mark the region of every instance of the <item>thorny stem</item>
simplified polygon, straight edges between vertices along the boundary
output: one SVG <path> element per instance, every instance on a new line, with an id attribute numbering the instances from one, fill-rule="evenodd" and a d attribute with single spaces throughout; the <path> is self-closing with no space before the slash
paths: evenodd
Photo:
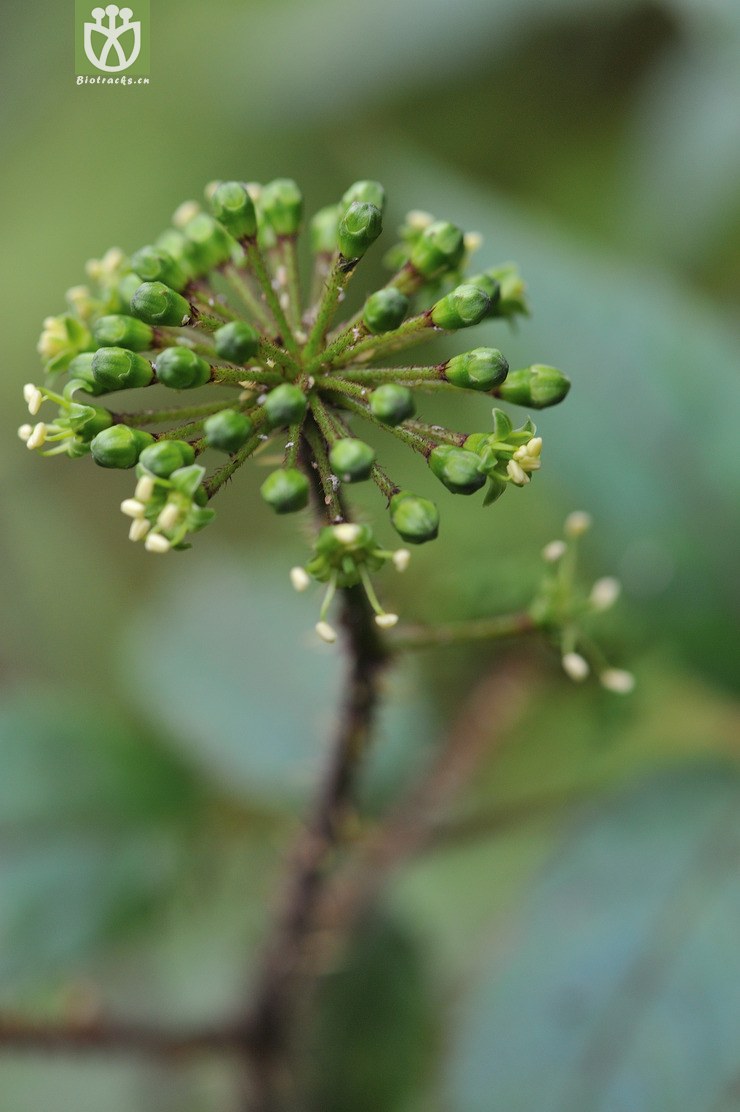
<path id="1" fill-rule="evenodd" d="M 261 251 L 255 239 L 247 239 L 243 245 L 248 261 L 261 288 L 267 304 L 275 320 L 281 335 L 282 343 L 292 356 L 300 360 L 300 350 L 277 294 L 274 288 Z"/>
<path id="2" fill-rule="evenodd" d="M 308 369 L 312 371 L 314 358 L 338 307 L 347 285 L 352 277 L 357 260 L 348 260 L 339 254 L 334 258 L 319 301 L 315 318 L 304 349 L 304 357 Z M 317 364 L 324 361 L 322 357 L 315 360 Z"/>
<path id="3" fill-rule="evenodd" d="M 378 698 L 379 678 L 389 656 L 373 621 L 373 614 L 362 587 L 341 589 L 341 621 L 348 673 L 334 744 L 309 817 L 295 848 L 287 879 L 283 904 L 265 956 L 247 1023 L 251 1036 L 249 1049 L 254 1088 L 249 1112 L 286 1112 L 297 1108 L 293 1072 L 304 990 L 312 979 L 310 945 L 316 909 L 322 899 L 337 853 L 346 840 L 353 803 L 356 775 L 369 740 Z M 322 524 L 327 520 L 321 486 L 315 471 L 311 472 L 317 514 Z"/>

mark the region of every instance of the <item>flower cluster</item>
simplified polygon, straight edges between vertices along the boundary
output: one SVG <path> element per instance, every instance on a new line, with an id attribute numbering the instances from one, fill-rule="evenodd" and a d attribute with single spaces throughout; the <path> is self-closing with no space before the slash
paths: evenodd
<path id="1" fill-rule="evenodd" d="M 635 686 L 634 676 L 630 672 L 611 666 L 589 632 L 590 619 L 607 611 L 615 604 L 621 592 L 620 582 L 611 575 L 598 579 L 587 593 L 580 589 L 577 577 L 577 552 L 579 539 L 591 528 L 591 516 L 583 511 L 575 511 L 566 518 L 564 525 L 564 538 L 551 541 L 543 548 L 542 557 L 551 569 L 530 608 L 530 613 L 538 625 L 548 631 L 560 651 L 562 667 L 571 680 L 580 684 L 594 671 L 603 687 L 617 694 L 630 694 Z"/>
<path id="2" fill-rule="evenodd" d="M 439 363 L 397 365 L 400 354 L 437 336 L 452 335 L 491 317 L 507 321 L 528 311 L 524 284 L 510 263 L 463 277 L 478 237 L 423 212 L 410 212 L 386 258 L 393 275 L 346 320 L 336 321 L 358 263 L 381 233 L 386 194 L 378 182 L 360 180 L 308 222 L 314 269 L 307 297 L 302 289 L 297 244 L 303 221 L 303 200 L 296 183 L 282 178 L 265 185 L 222 181 L 207 186 L 205 207 L 189 201 L 176 210 L 171 228 L 129 256 L 116 248 L 88 264 L 89 283 L 67 291 L 68 312 L 45 320 L 39 346 L 47 374 L 46 386 L 26 385 L 23 394 L 34 419 L 44 404 L 57 406 L 55 417 L 22 425 L 19 434 L 29 448 L 46 455 L 90 456 L 100 467 L 136 469 L 136 491 L 120 507 L 131 520 L 129 536 L 155 554 L 188 547 L 188 537 L 213 519 L 211 501 L 233 474 L 268 441 L 281 446 L 282 464 L 261 482 L 261 496 L 279 515 L 304 509 L 315 490 L 327 524 L 318 533 L 312 558 L 291 576 L 300 589 L 313 578 L 328 585 L 318 633 L 333 640 L 325 614 L 335 588 L 362 583 L 382 628 L 396 619 L 382 610 L 369 578 L 386 560 L 403 569 L 409 550 L 390 552 L 377 543 L 369 526 L 348 522 L 346 487 L 366 480 L 376 484 L 387 504 L 393 529 L 410 545 L 436 538 L 440 515 L 434 502 L 397 483 L 377 462 L 375 450 L 355 433 L 360 420 L 383 430 L 423 457 L 432 472 L 451 493 L 471 495 L 484 486 L 487 505 L 511 487 L 525 487 L 541 463 L 542 441 L 529 417 L 518 429 L 498 406 L 488 432 L 460 432 L 416 419 L 415 392 L 471 391 L 533 410 L 557 404 L 568 393 L 569 381 L 560 371 L 543 363 L 511 371 L 501 350 L 480 346 Z M 134 411 L 98 403 L 128 390 L 145 395 L 147 406 Z M 182 406 L 166 401 L 185 392 L 193 392 Z"/>

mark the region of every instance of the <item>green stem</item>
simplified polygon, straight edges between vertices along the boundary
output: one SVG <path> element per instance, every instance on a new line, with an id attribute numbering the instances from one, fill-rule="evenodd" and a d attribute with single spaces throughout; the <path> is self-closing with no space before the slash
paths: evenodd
<path id="1" fill-rule="evenodd" d="M 303 421 L 292 425 L 288 429 L 288 438 L 285 451 L 283 467 L 287 469 L 296 467 L 300 446 L 303 425 Z"/>
<path id="2" fill-rule="evenodd" d="M 407 445 L 427 458 L 435 446 L 435 442 L 425 438 L 418 434 L 409 430 L 402 425 L 392 426 L 385 424 L 377 419 L 366 404 L 358 401 L 351 397 L 342 395 L 342 406 L 350 411 L 355 413 L 374 425 L 393 435 Z"/>
<path id="3" fill-rule="evenodd" d="M 302 307 L 300 289 L 300 281 L 297 252 L 297 236 L 295 235 L 281 236 L 278 241 L 281 263 L 285 271 L 285 288 L 288 295 L 288 313 L 291 324 L 294 329 L 299 328 L 301 323 Z"/>
<path id="4" fill-rule="evenodd" d="M 425 312 L 407 320 L 396 329 L 380 335 L 373 335 L 346 349 L 342 355 L 331 361 L 335 367 L 344 367 L 349 363 L 358 359 L 362 362 L 368 362 L 382 354 L 393 353 L 430 339 L 432 335 L 444 334 L 445 330 L 435 325 L 432 320 L 430 312 Z"/>
<path id="5" fill-rule="evenodd" d="M 388 637 L 394 651 L 403 651 L 451 645 L 474 641 L 497 640 L 536 632 L 541 628 L 528 612 L 524 611 L 493 617 L 452 623 L 436 626 L 402 628 Z"/>
<path id="6" fill-rule="evenodd" d="M 272 327 L 272 323 L 266 310 L 250 287 L 244 276 L 233 263 L 228 263 L 223 266 L 222 271 L 231 288 L 243 304 L 246 309 L 252 316 L 261 329 L 268 330 Z"/>
<path id="7" fill-rule="evenodd" d="M 316 415 L 312 405 L 312 417 L 306 421 L 303 434 L 313 456 L 323 492 L 323 500 L 328 512 L 330 523 L 335 524 L 343 522 L 345 517 L 335 478 L 332 472 L 322 434 L 316 421 Z"/>
<path id="8" fill-rule="evenodd" d="M 300 361 L 300 350 L 277 294 L 274 289 L 264 258 L 255 238 L 248 238 L 242 243 L 250 266 L 261 288 L 267 304 L 277 324 L 284 346 L 296 359 Z"/>
<path id="9" fill-rule="evenodd" d="M 279 385 L 285 382 L 284 376 L 277 371 L 270 371 L 256 370 L 252 367 L 246 367 L 242 369 L 233 369 L 222 367 L 214 367 L 214 377 L 211 381 L 216 385 L 227 384 L 240 384 L 244 382 L 253 382 L 267 386 Z"/>
<path id="10" fill-rule="evenodd" d="M 340 438 L 341 434 L 337 430 L 336 426 L 327 408 L 318 396 L 312 395 L 309 400 L 309 404 L 313 417 L 321 432 L 326 442 L 330 445 Z"/>
<path id="11" fill-rule="evenodd" d="M 372 385 L 380 385 L 386 382 L 401 382 L 413 385 L 426 382 L 447 381 L 444 377 L 445 373 L 446 363 L 436 365 L 428 365 L 397 367 L 384 367 L 358 368 L 351 366 L 336 369 L 336 374 L 356 382 Z"/>
<path id="12" fill-rule="evenodd" d="M 322 291 L 330 273 L 332 265 L 333 255 L 328 252 L 320 252 L 315 255 L 310 288 L 310 302 L 312 306 L 316 306 L 321 296 Z"/>
<path id="13" fill-rule="evenodd" d="M 389 503 L 390 500 L 401 488 L 391 480 L 390 477 L 379 465 L 374 464 L 372 468 L 370 477 Z"/>
<path id="14" fill-rule="evenodd" d="M 358 320 L 361 315 L 362 309 L 342 329 L 315 361 L 317 367 L 325 363 L 335 361 L 351 347 L 368 337 L 370 333 L 366 326 Z"/>
<path id="15" fill-rule="evenodd" d="M 141 425 L 166 423 L 173 420 L 188 418 L 204 418 L 215 413 L 219 412 L 229 404 L 225 399 L 217 402 L 187 407 L 157 410 L 145 410 L 112 414 L 114 424 L 130 425 L 136 427 Z"/>
<path id="16" fill-rule="evenodd" d="M 304 350 L 304 358 L 309 368 L 319 349 L 328 328 L 335 314 L 340 301 L 353 274 L 357 260 L 347 260 L 339 253 L 333 257 L 331 269 L 327 278 L 319 301 L 315 319 L 311 328 Z"/>
<path id="17" fill-rule="evenodd" d="M 405 427 L 421 435 L 437 441 L 443 443 L 458 447 L 463 445 L 469 434 L 458 432 L 437 425 L 433 425 L 413 419 L 404 422 Z"/>

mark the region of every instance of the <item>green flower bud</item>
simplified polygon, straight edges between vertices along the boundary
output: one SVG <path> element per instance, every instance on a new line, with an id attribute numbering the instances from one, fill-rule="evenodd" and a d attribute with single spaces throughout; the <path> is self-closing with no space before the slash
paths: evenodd
<path id="1" fill-rule="evenodd" d="M 312 218 L 309 229 L 310 235 L 311 249 L 314 254 L 333 254 L 336 249 L 339 222 L 342 210 L 340 205 L 329 205 L 318 211 Z"/>
<path id="2" fill-rule="evenodd" d="M 487 316 L 497 316 L 496 312 L 501 296 L 501 287 L 499 282 L 489 271 L 466 279 L 466 283 L 480 287 L 488 296 L 491 303 Z"/>
<path id="3" fill-rule="evenodd" d="M 370 203 L 376 207 L 382 215 L 385 209 L 386 199 L 385 189 L 380 182 L 369 180 L 363 180 L 354 183 L 347 189 L 342 198 L 342 208 L 346 210 L 355 202 L 365 202 Z"/>
<path id="4" fill-rule="evenodd" d="M 475 453 L 449 445 L 441 445 L 432 450 L 428 460 L 430 468 L 435 475 L 454 494 L 472 494 L 485 483 L 486 476 L 480 470 L 480 459 Z"/>
<path id="5" fill-rule="evenodd" d="M 184 234 L 193 246 L 197 264 L 197 273 L 203 274 L 229 260 L 234 248 L 234 242 L 222 225 L 207 213 L 199 213 L 186 224 Z"/>
<path id="6" fill-rule="evenodd" d="M 189 279 L 197 274 L 206 272 L 202 269 L 200 254 L 197 245 L 193 242 L 179 229 L 169 228 L 159 236 L 155 242 L 155 248 L 160 249 L 169 255 L 182 270 L 187 274 Z"/>
<path id="7" fill-rule="evenodd" d="M 282 514 L 297 511 L 304 508 L 308 504 L 309 490 L 309 481 L 303 473 L 295 469 L 279 469 L 271 473 L 263 483 L 260 489 L 261 496 L 277 513 Z"/>
<path id="8" fill-rule="evenodd" d="M 272 389 L 267 395 L 264 402 L 264 407 L 270 425 L 274 428 L 286 426 L 300 422 L 304 417 L 307 406 L 306 396 L 298 386 L 288 383 L 284 383 Z"/>
<path id="9" fill-rule="evenodd" d="M 213 448 L 230 454 L 236 452 L 253 435 L 254 429 L 252 421 L 245 415 L 233 409 L 225 409 L 220 412 L 209 417 L 204 424 L 205 437 L 209 446 Z"/>
<path id="10" fill-rule="evenodd" d="M 515 404 L 537 409 L 547 408 L 562 401 L 568 393 L 571 385 L 570 381 L 561 371 L 546 365 L 533 365 L 533 366 L 509 373 L 506 381 L 499 387 L 498 394 L 503 400 Z"/>
<path id="11" fill-rule="evenodd" d="M 396 329 L 403 321 L 409 308 L 409 299 L 398 290 L 393 287 L 388 287 L 377 291 L 368 297 L 363 310 L 363 320 L 368 329 L 374 334 L 383 333 Z"/>
<path id="12" fill-rule="evenodd" d="M 98 346 L 115 346 L 135 351 L 143 351 L 152 347 L 153 341 L 153 330 L 149 325 L 134 317 L 122 315 L 107 315 L 98 319 L 93 326 L 93 336 Z"/>
<path id="13" fill-rule="evenodd" d="M 354 202 L 347 210 L 340 222 L 338 230 L 338 244 L 340 252 L 345 259 L 356 259 L 362 257 L 382 231 L 382 219 L 380 211 L 375 205 L 365 202 Z"/>
<path id="14" fill-rule="evenodd" d="M 291 236 L 298 232 L 301 224 L 303 212 L 303 196 L 297 184 L 292 179 L 277 179 L 263 186 L 260 198 L 260 211 L 266 222 L 278 236 Z"/>
<path id="15" fill-rule="evenodd" d="M 156 325 L 181 326 L 189 320 L 192 312 L 188 301 L 175 291 L 160 281 L 143 283 L 136 290 L 131 300 L 131 310 L 134 315 L 149 324 Z"/>
<path id="16" fill-rule="evenodd" d="M 340 566 L 343 558 L 350 554 L 368 554 L 375 545 L 373 534 L 371 527 L 365 524 L 346 523 L 338 526 L 324 526 L 320 531 L 315 547 L 317 555 L 325 560 L 332 566 Z"/>
<path id="17" fill-rule="evenodd" d="M 410 262 L 419 273 L 428 278 L 435 277 L 442 273 L 455 269 L 462 260 L 464 253 L 464 235 L 460 228 L 448 222 L 436 221 L 426 227 L 414 244 L 410 256 Z"/>
<path id="18" fill-rule="evenodd" d="M 208 363 L 189 348 L 181 346 L 174 346 L 165 349 L 158 355 L 155 364 L 156 375 L 159 382 L 172 389 L 181 390 L 200 387 L 209 381 L 211 377 L 211 368 Z"/>
<path id="19" fill-rule="evenodd" d="M 408 388 L 392 383 L 387 383 L 375 389 L 371 395 L 369 401 L 371 411 L 377 419 L 390 426 L 394 426 L 413 416 L 415 409 L 414 399 L 412 393 Z"/>
<path id="20" fill-rule="evenodd" d="M 118 297 L 119 305 L 115 307 L 122 312 L 128 314 L 132 297 L 141 283 L 139 276 L 135 273 L 131 272 L 122 277 L 116 289 Z"/>
<path id="21" fill-rule="evenodd" d="M 185 268 L 163 249 L 148 245 L 135 252 L 131 259 L 132 269 L 142 282 L 161 282 L 178 292 L 185 288 L 189 280 L 189 276 Z"/>
<path id="22" fill-rule="evenodd" d="M 68 373 L 71 380 L 78 380 L 81 384 L 81 388 L 93 395 L 97 395 L 107 392 L 105 388 L 95 380 L 92 369 L 92 363 L 95 352 L 85 352 L 75 357 L 68 366 Z"/>
<path id="23" fill-rule="evenodd" d="M 254 356 L 258 349 L 260 340 L 257 331 L 250 325 L 242 321 L 233 321 L 216 330 L 213 337 L 217 354 L 224 360 L 237 364 L 245 364 Z"/>
<path id="24" fill-rule="evenodd" d="M 334 442 L 329 451 L 329 461 L 333 472 L 344 482 L 348 483 L 366 480 L 370 475 L 375 459 L 375 452 L 367 443 L 355 438 L 343 438 Z"/>
<path id="25" fill-rule="evenodd" d="M 481 347 L 454 357 L 446 364 L 445 375 L 448 381 L 459 387 L 481 391 L 487 391 L 503 382 L 508 372 L 508 363 L 498 349 Z"/>
<path id="26" fill-rule="evenodd" d="M 154 437 L 150 434 L 126 425 L 117 424 L 103 430 L 94 437 L 90 445 L 92 456 L 97 464 L 107 468 L 128 469 L 135 465 L 143 449 L 154 442 Z"/>
<path id="27" fill-rule="evenodd" d="M 184 441 L 164 439 L 149 445 L 143 449 L 139 457 L 139 463 L 150 473 L 162 478 L 168 478 L 175 470 L 192 465 L 195 461 L 195 452 L 193 446 Z"/>
<path id="28" fill-rule="evenodd" d="M 105 347 L 94 353 L 91 363 L 92 375 L 97 385 L 104 391 L 111 391 L 149 386 L 155 375 L 150 363 L 139 354 L 119 347 Z"/>
<path id="29" fill-rule="evenodd" d="M 436 506 L 432 501 L 415 495 L 409 491 L 400 491 L 390 499 L 390 513 L 392 525 L 402 538 L 409 543 L 420 544 L 434 539 L 438 536 L 439 522 L 439 514 Z"/>
<path id="30" fill-rule="evenodd" d="M 431 316 L 434 324 L 447 330 L 456 330 L 477 324 L 486 314 L 490 305 L 490 301 L 486 293 L 478 287 L 466 283 L 457 287 L 435 304 L 432 309 Z"/>
<path id="31" fill-rule="evenodd" d="M 257 219 L 254 204 L 246 189 L 239 181 L 221 182 L 213 192 L 210 198 L 211 206 L 215 217 L 235 239 L 239 240 L 256 235 Z"/>
<path id="32" fill-rule="evenodd" d="M 526 295 L 526 286 L 515 263 L 508 263 L 491 269 L 485 273 L 488 277 L 498 282 L 500 289 L 500 296 L 491 314 L 497 317 L 512 318 L 518 315 L 529 315 L 530 311 L 529 305 Z"/>

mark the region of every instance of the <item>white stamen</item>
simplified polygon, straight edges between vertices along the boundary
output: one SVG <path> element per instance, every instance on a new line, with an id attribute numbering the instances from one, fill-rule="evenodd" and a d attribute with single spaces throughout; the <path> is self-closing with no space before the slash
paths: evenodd
<path id="1" fill-rule="evenodd" d="M 433 216 L 428 212 L 421 210 L 412 210 L 407 213 L 406 222 L 409 227 L 414 230 L 422 231 L 433 222 Z"/>
<path id="2" fill-rule="evenodd" d="M 46 441 L 47 426 L 42 422 L 35 425 L 25 443 L 29 449 L 35 449 L 41 447 Z"/>
<path id="3" fill-rule="evenodd" d="M 522 486 L 530 482 L 529 476 L 526 473 L 515 459 L 510 459 L 507 465 L 507 472 L 512 481 L 517 485 Z"/>
<path id="4" fill-rule="evenodd" d="M 145 505 L 141 502 L 134 498 L 128 498 L 123 501 L 120 506 L 121 512 L 125 515 L 134 519 L 138 519 L 145 516 Z"/>
<path id="5" fill-rule="evenodd" d="M 549 563 L 554 563 L 561 559 L 567 549 L 565 542 L 559 539 L 549 542 L 542 550 L 542 558 Z"/>
<path id="6" fill-rule="evenodd" d="M 357 542 L 361 533 L 360 525 L 348 523 L 343 523 L 334 527 L 334 532 L 337 539 L 344 545 L 351 545 Z"/>
<path id="7" fill-rule="evenodd" d="M 615 577 L 603 577 L 595 582 L 590 593 L 589 600 L 590 604 L 595 611 L 602 612 L 608 610 L 616 603 L 621 591 L 621 584 Z"/>
<path id="8" fill-rule="evenodd" d="M 563 655 L 562 660 L 562 666 L 567 675 L 575 682 L 581 682 L 585 680 L 589 674 L 590 670 L 589 665 L 583 656 L 575 652 L 568 652 Z"/>
<path id="9" fill-rule="evenodd" d="M 395 550 L 392 555 L 392 561 L 397 571 L 402 572 L 406 570 L 409 565 L 411 554 L 409 550 L 402 547 L 401 549 Z"/>
<path id="10" fill-rule="evenodd" d="M 159 514 L 157 520 L 157 525 L 160 529 L 167 530 L 172 529 L 177 523 L 180 518 L 180 508 L 173 502 L 167 502 Z"/>
<path id="11" fill-rule="evenodd" d="M 194 200 L 182 202 L 175 211 L 172 217 L 172 222 L 175 227 L 182 229 L 200 212 L 200 205 Z"/>
<path id="12" fill-rule="evenodd" d="M 44 399 L 43 395 L 37 386 L 31 383 L 23 385 L 23 395 L 28 407 L 29 413 L 34 416 L 38 413 Z"/>
<path id="13" fill-rule="evenodd" d="M 465 250 L 469 253 L 475 252 L 481 247 L 483 240 L 482 235 L 478 232 L 469 232 L 464 235 L 464 244 Z"/>
<path id="14" fill-rule="evenodd" d="M 152 553 L 165 553 L 169 551 L 171 547 L 170 541 L 160 533 L 149 532 L 145 540 L 145 548 Z"/>
<path id="15" fill-rule="evenodd" d="M 399 619 L 398 615 L 393 613 L 383 613 L 375 616 L 375 622 L 380 628 L 387 629 L 393 628 L 397 623 Z"/>
<path id="16" fill-rule="evenodd" d="M 614 693 L 621 694 L 630 694 L 634 689 L 636 681 L 634 675 L 628 671 L 614 668 L 609 668 L 602 672 L 599 677 L 601 685 L 606 689 Z"/>
<path id="17" fill-rule="evenodd" d="M 32 434 L 33 430 L 33 426 L 30 424 L 24 424 L 19 427 L 17 431 L 19 438 L 26 443 Z"/>
<path id="18" fill-rule="evenodd" d="M 307 590 L 311 583 L 311 578 L 303 567 L 295 566 L 290 571 L 290 580 L 293 587 L 299 593 Z"/>
<path id="19" fill-rule="evenodd" d="M 143 475 L 138 481 L 135 490 L 135 498 L 141 502 L 146 503 L 151 499 L 155 489 L 155 483 L 153 478 L 147 475 Z"/>
<path id="20" fill-rule="evenodd" d="M 320 621 L 315 625 L 316 632 L 322 640 L 328 643 L 332 643 L 336 641 L 337 635 L 333 627 L 324 621 Z"/>
<path id="21" fill-rule="evenodd" d="M 137 518 L 131 522 L 128 536 L 131 541 L 137 542 L 144 539 L 151 528 L 149 522 L 144 518 Z"/>
<path id="22" fill-rule="evenodd" d="M 592 524 L 592 519 L 590 515 L 583 511 L 574 511 L 567 516 L 564 525 L 564 529 L 567 536 L 573 538 L 579 537 L 586 533 L 590 528 Z"/>

